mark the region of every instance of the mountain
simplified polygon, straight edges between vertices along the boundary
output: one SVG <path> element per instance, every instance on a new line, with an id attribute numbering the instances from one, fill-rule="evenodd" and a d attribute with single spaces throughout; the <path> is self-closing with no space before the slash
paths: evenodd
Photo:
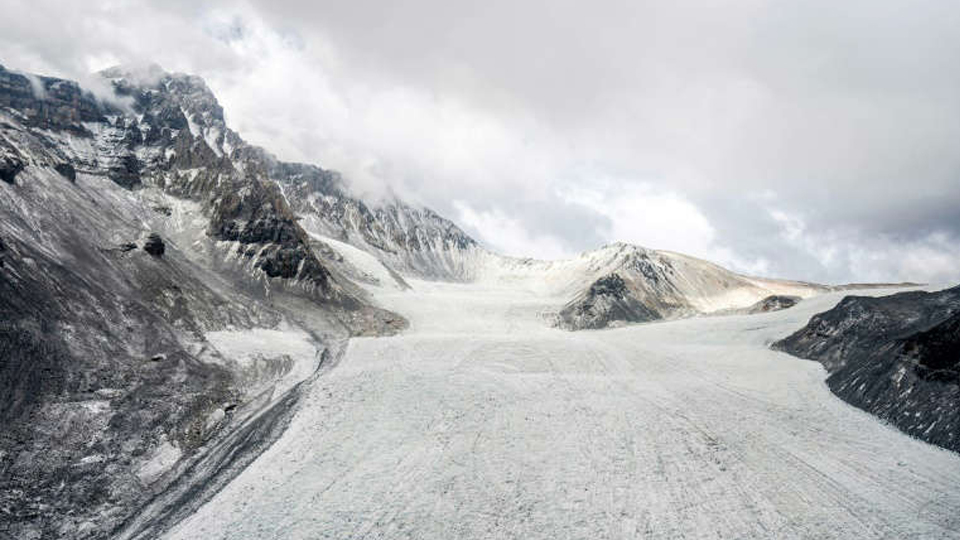
<path id="1" fill-rule="evenodd" d="M 551 265 L 546 274 L 568 274 L 558 291 L 567 299 L 557 314 L 556 325 L 567 330 L 593 329 L 633 322 L 641 322 L 752 309 L 757 304 L 777 295 L 804 298 L 828 291 L 830 287 L 795 281 L 764 279 L 740 275 L 709 262 L 672 252 L 652 250 L 617 242 L 566 263 Z"/>
<path id="2" fill-rule="evenodd" d="M 104 101 L 67 80 L 24 75 L 0 68 L 0 359 L 0 508 L 7 533 L 19 538 L 46 537 L 102 538 L 123 530 L 148 534 L 160 523 L 136 520 L 135 509 L 152 505 L 156 519 L 174 519 L 210 494 L 279 434 L 296 398 L 298 385 L 335 360 L 349 335 L 386 335 L 404 328 L 403 318 L 373 306 L 368 294 L 340 270 L 299 223 L 277 180 L 323 174 L 319 169 L 280 162 L 261 149 L 249 145 L 226 127 L 220 105 L 200 78 L 163 72 L 156 67 L 137 70 L 112 69 L 102 74 L 114 93 Z"/>
<path id="3" fill-rule="evenodd" d="M 290 205 L 299 217 L 300 225 L 314 237 L 324 241 L 335 240 L 367 251 L 392 270 L 423 279 L 437 280 L 468 281 L 473 277 L 470 261 L 484 251 L 477 242 L 451 222 L 428 209 L 412 207 L 394 198 L 374 207 L 349 195 L 348 189 L 338 174 L 303 166 L 298 173 L 275 175 Z"/>
<path id="4" fill-rule="evenodd" d="M 806 326 L 790 336 L 774 344 L 774 348 L 804 358 L 821 362 L 829 373 L 827 384 L 834 393 L 845 401 L 882 418 L 912 436 L 955 451 L 960 451 L 960 319 L 960 286 L 936 292 L 912 291 L 881 297 L 848 296 L 832 309 L 813 317 Z"/>

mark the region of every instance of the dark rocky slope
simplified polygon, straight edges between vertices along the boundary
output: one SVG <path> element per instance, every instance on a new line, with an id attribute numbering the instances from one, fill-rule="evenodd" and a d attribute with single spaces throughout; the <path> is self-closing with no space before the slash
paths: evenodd
<path id="1" fill-rule="evenodd" d="M 878 298 L 854 296 L 845 297 L 835 308 L 815 316 L 798 332 L 774 344 L 774 348 L 804 358 L 822 362 L 829 374 L 827 381 L 830 389 L 842 399 L 887 421 L 912 436 L 955 451 L 960 451 L 960 286 L 937 292 L 910 291 Z"/>
<path id="2" fill-rule="evenodd" d="M 597 280 L 560 310 L 558 317 L 558 327 L 569 330 L 586 329 L 598 329 L 621 323 L 645 322 L 662 319 L 663 315 L 642 303 L 632 296 L 620 274 L 613 273 Z"/>
<path id="3" fill-rule="evenodd" d="M 211 336 L 240 336 L 259 329 L 301 339 L 317 352 L 305 361 L 333 360 L 349 335 L 391 333 L 403 327 L 403 319 L 370 305 L 362 290 L 325 264 L 288 204 L 275 176 L 292 167 L 243 142 L 224 122 L 222 110 L 201 79 L 157 70 L 110 70 L 103 75 L 117 93 L 102 101 L 70 81 L 19 74 L 0 68 L 0 306 L 0 538 L 59 538 L 154 537 L 185 510 L 201 502 L 279 434 L 295 401 L 300 359 L 284 354 L 237 358 Z"/>

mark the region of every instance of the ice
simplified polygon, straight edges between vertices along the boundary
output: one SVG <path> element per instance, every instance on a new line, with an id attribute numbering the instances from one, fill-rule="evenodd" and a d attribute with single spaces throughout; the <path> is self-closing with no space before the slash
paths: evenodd
<path id="1" fill-rule="evenodd" d="M 908 437 L 834 397 L 826 387 L 821 365 L 769 350 L 768 344 L 805 324 L 809 317 L 834 305 L 842 295 L 830 294 L 806 300 L 790 310 L 758 315 L 699 318 L 572 333 L 549 329 L 537 315 L 557 300 L 511 284 L 451 284 L 412 282 L 413 292 L 380 293 L 379 301 L 411 320 L 409 332 L 395 337 L 354 339 L 337 367 L 312 381 L 288 430 L 274 445 L 209 502 L 167 535 L 174 539 L 355 538 L 960 538 L 960 457 Z"/>

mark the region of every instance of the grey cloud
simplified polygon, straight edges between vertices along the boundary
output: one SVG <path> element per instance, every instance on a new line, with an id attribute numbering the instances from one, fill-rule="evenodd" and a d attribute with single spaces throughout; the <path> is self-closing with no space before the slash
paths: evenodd
<path id="1" fill-rule="evenodd" d="M 340 168 L 371 196 L 391 190 L 457 218 L 464 205 L 490 220 L 510 218 L 501 235 L 523 230 L 529 244 L 545 243 L 570 253 L 594 247 L 625 227 L 599 205 L 577 205 L 562 195 L 573 186 L 592 188 L 616 206 L 618 192 L 647 193 L 636 205 L 670 199 L 685 210 L 663 231 L 627 230 L 633 240 L 723 260 L 744 270 L 759 267 L 774 275 L 832 282 L 871 279 L 960 280 L 960 256 L 948 246 L 960 243 L 960 155 L 955 148 L 960 136 L 960 8 L 948 1 L 750 2 L 525 1 L 297 2 L 192 3 L 0 1 L 1 12 L 15 14 L 0 39 L 0 62 L 17 69 L 74 77 L 111 62 L 156 61 L 168 69 L 198 73 L 221 96 L 229 120 L 245 136 L 288 157 Z M 475 230 L 482 241 L 499 244 L 491 231 Z"/>

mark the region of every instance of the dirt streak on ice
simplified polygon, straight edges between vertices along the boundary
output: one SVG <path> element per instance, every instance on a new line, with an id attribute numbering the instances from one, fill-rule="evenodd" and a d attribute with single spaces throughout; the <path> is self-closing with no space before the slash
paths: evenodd
<path id="1" fill-rule="evenodd" d="M 909 438 L 829 394 L 820 365 L 770 351 L 766 344 L 802 326 L 811 315 L 835 304 L 841 295 L 817 297 L 783 312 L 762 315 L 700 318 L 596 332 L 567 333 L 545 327 L 538 314 L 558 300 L 535 297 L 518 289 L 414 282 L 412 292 L 382 294 L 383 304 L 411 319 L 411 331 L 399 337 L 353 340 L 341 364 L 314 383 L 286 434 L 215 498 L 168 535 L 176 539 L 381 538 L 960 538 L 960 457 Z"/>

